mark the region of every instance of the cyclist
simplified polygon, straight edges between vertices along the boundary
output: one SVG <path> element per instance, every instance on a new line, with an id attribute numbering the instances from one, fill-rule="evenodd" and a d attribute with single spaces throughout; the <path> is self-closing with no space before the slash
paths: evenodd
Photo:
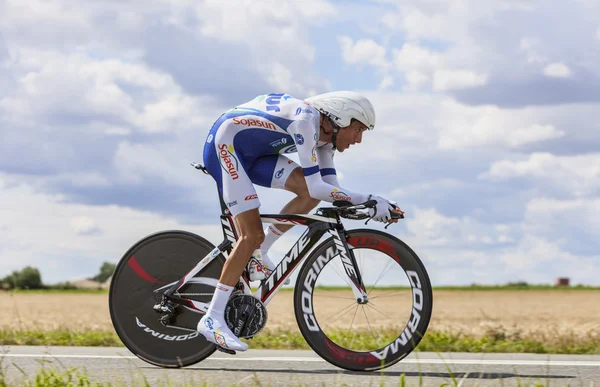
<path id="1" fill-rule="evenodd" d="M 224 113 L 213 125 L 205 142 L 203 159 L 207 169 L 215 180 L 224 201 L 238 226 L 239 238 L 226 262 L 207 313 L 199 321 L 197 329 L 208 340 L 229 351 L 245 351 L 248 347 L 227 328 L 224 316 L 225 306 L 244 269 L 249 262 L 250 280 L 264 279 L 263 267 L 254 258 L 262 257 L 267 276 L 274 266 L 267 254 L 269 247 L 292 226 L 271 225 L 264 230 L 259 214 L 260 202 L 253 184 L 290 191 L 297 196 L 284 206 L 280 213 L 308 213 L 322 201 L 345 200 L 357 205 L 370 199 L 377 200 L 376 209 L 371 212 L 373 220 L 388 223 L 398 221 L 391 218 L 391 212 L 403 214 L 393 203 L 379 196 L 351 191 L 339 185 L 333 161 L 335 150 L 342 152 L 362 140 L 363 131 L 374 129 L 375 114 L 372 104 L 364 95 L 350 91 L 338 91 L 318 95 L 302 100 L 283 93 L 261 95 Z M 300 166 L 284 155 L 297 151 Z"/>

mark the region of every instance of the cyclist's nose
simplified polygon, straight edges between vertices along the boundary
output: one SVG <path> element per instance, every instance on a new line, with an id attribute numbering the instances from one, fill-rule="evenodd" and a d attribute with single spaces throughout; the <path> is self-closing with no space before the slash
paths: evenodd
<path id="1" fill-rule="evenodd" d="M 357 143 L 361 143 L 362 141 L 362 131 L 360 132 L 358 132 L 356 137 L 355 138 L 355 142 Z"/>

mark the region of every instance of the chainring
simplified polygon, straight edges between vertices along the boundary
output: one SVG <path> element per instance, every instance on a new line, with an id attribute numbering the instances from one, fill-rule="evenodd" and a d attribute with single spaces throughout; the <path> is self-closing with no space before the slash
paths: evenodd
<path id="1" fill-rule="evenodd" d="M 224 316 L 229 329 L 238 337 L 245 338 L 250 338 L 256 335 L 265 325 L 267 321 L 267 311 L 265 305 L 258 299 L 250 295 L 238 295 L 230 298 L 226 306 Z"/>

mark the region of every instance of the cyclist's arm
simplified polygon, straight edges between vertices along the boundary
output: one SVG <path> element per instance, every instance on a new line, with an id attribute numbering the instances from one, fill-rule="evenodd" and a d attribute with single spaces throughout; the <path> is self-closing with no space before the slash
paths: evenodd
<path id="1" fill-rule="evenodd" d="M 325 182 L 321 176 L 318 157 L 316 148 L 315 125 L 311 120 L 299 120 L 292 123 L 288 128 L 288 133 L 293 137 L 296 144 L 300 166 L 302 167 L 309 193 L 311 197 L 320 200 L 330 202 L 337 200 L 345 200 L 349 201 L 353 204 L 358 204 L 368 200 L 368 195 L 354 192 Z"/>
<path id="2" fill-rule="evenodd" d="M 319 165 L 321 177 L 325 182 L 334 186 L 339 187 L 340 185 L 337 178 L 337 175 L 333 159 L 335 152 L 332 144 L 327 144 L 317 148 L 317 157 Z"/>

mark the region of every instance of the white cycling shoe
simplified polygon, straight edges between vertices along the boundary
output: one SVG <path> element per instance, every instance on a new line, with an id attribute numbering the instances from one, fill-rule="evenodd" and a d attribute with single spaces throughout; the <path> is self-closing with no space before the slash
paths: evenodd
<path id="1" fill-rule="evenodd" d="M 207 340 L 228 351 L 225 351 L 231 353 L 230 351 L 245 351 L 248 349 L 248 345 L 240 341 L 238 337 L 233 334 L 225 322 L 222 322 L 210 316 L 206 315 L 202 317 L 197 326 L 197 331 L 203 335 Z"/>

